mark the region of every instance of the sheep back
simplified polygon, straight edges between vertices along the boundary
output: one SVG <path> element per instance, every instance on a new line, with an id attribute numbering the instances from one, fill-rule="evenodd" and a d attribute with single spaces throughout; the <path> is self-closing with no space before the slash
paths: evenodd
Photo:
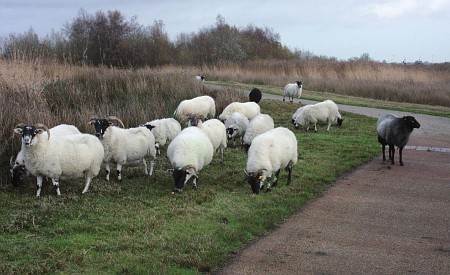
<path id="1" fill-rule="evenodd" d="M 215 117 L 216 110 L 215 103 L 214 99 L 209 96 L 200 96 L 191 99 L 187 99 L 180 102 L 174 113 L 174 117 L 175 116 L 182 120 L 186 119 L 190 116 L 195 114 L 196 115 L 210 118 Z"/>
<path id="2" fill-rule="evenodd" d="M 180 123 L 176 120 L 172 118 L 165 118 L 163 119 L 158 119 L 148 122 L 144 124 L 145 126 L 150 125 L 154 128 L 151 131 L 155 138 L 155 143 L 159 144 L 159 145 L 163 146 L 168 142 L 172 141 L 175 137 L 181 131 L 181 127 Z"/>
<path id="3" fill-rule="evenodd" d="M 243 139 L 244 144 L 246 145 L 250 145 L 255 137 L 272 129 L 274 129 L 274 122 L 271 116 L 266 114 L 260 114 L 256 116 L 251 120 L 250 119 L 249 125 Z"/>
<path id="4" fill-rule="evenodd" d="M 257 103 L 253 102 L 247 102 L 243 103 L 239 102 L 233 102 L 228 105 L 225 108 L 219 117 L 220 121 L 226 121 L 227 118 L 231 116 L 234 112 L 240 112 L 250 120 L 259 114 L 260 114 L 260 107 Z"/>

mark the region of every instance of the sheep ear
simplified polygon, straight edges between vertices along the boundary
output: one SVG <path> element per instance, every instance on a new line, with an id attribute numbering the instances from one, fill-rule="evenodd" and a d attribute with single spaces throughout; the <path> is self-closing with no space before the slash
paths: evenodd
<path id="1" fill-rule="evenodd" d="M 22 134 L 23 132 L 23 127 L 26 126 L 24 123 L 20 123 L 16 125 L 13 131 L 14 131 L 14 133 L 18 134 Z"/>

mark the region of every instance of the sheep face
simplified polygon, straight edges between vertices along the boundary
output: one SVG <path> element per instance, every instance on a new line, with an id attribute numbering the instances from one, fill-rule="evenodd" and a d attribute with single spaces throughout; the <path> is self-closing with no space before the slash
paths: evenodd
<path id="1" fill-rule="evenodd" d="M 301 88 L 303 84 L 303 81 L 296 81 L 298 87 Z"/>
<path id="2" fill-rule="evenodd" d="M 227 128 L 226 131 L 227 139 L 230 140 L 234 137 L 235 137 L 238 131 L 238 129 L 236 129 L 229 127 L 231 128 Z"/>
<path id="3" fill-rule="evenodd" d="M 173 176 L 175 184 L 175 192 L 180 193 L 185 186 L 188 181 L 192 178 L 194 178 L 194 188 L 196 188 L 196 183 L 197 175 L 194 169 L 190 167 L 188 168 L 182 168 L 174 169 L 173 174 Z"/>
<path id="4" fill-rule="evenodd" d="M 337 126 L 340 127 L 341 127 L 344 119 L 342 118 L 337 118 Z"/>
<path id="5" fill-rule="evenodd" d="M 265 176 L 263 175 L 262 171 L 258 171 L 260 172 L 253 172 L 247 173 L 247 181 L 250 185 L 254 194 L 259 194 L 262 189 L 263 189 L 264 185 Z"/>
<path id="6" fill-rule="evenodd" d="M 112 125 L 112 123 L 105 119 L 94 119 L 96 120 L 91 120 L 89 124 L 93 125 L 95 129 L 95 136 L 101 140 L 102 140 L 105 133 L 108 127 Z"/>
<path id="7" fill-rule="evenodd" d="M 45 128 L 27 125 L 18 125 L 14 130 L 15 133 L 23 135 L 22 136 L 22 140 L 26 148 L 27 147 L 28 148 L 35 145 L 39 141 L 35 138 L 38 134 L 42 134 L 45 130 L 49 130 L 45 127 L 47 126 L 41 125 Z M 49 133 L 47 137 L 50 137 Z"/>
<path id="8" fill-rule="evenodd" d="M 409 126 L 408 127 L 412 129 L 415 128 L 420 128 L 420 124 L 419 123 L 414 117 L 410 116 L 404 116 L 402 119 L 405 124 Z"/>

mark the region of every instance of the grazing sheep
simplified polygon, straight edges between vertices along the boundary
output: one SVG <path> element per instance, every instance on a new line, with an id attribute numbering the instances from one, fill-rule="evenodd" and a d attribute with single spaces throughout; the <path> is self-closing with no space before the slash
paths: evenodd
<path id="1" fill-rule="evenodd" d="M 101 119 L 95 116 L 90 119 L 89 124 L 95 127 L 96 135 L 103 145 L 104 149 L 104 160 L 106 171 L 106 180 L 109 181 L 110 173 L 110 166 L 112 163 L 116 164 L 116 168 L 118 180 L 122 179 L 121 169 L 125 165 L 129 166 L 144 163 L 144 175 L 153 175 L 154 160 L 156 157 L 155 138 L 151 131 L 145 127 L 140 127 L 125 129 L 120 128 L 112 125 L 117 124 L 124 127 L 123 122 L 118 118 L 114 116 L 110 116 L 104 119 Z M 145 157 L 149 157 L 150 161 L 150 173 L 148 173 L 147 164 Z"/>
<path id="2" fill-rule="evenodd" d="M 59 184 L 60 179 L 77 178 L 86 177 L 85 186 L 82 192 L 83 194 L 87 192 L 91 182 L 92 178 L 98 175 L 104 155 L 103 146 L 97 138 L 88 134 L 76 134 L 64 136 L 51 136 L 48 127 L 42 124 L 29 125 L 19 124 L 15 127 L 14 132 L 22 135 L 23 151 L 25 159 L 25 167 L 31 174 L 37 177 L 37 191 L 36 196 L 40 197 L 43 179 L 45 176 L 51 179 L 59 197 L 61 194 Z M 41 134 L 46 131 L 47 135 Z"/>
<path id="3" fill-rule="evenodd" d="M 301 81 L 296 81 L 296 83 L 288 83 L 284 88 L 283 101 L 285 101 L 285 97 L 289 97 L 287 98 L 291 101 L 289 102 L 293 102 L 294 97 L 298 97 L 300 104 L 300 99 L 302 92 L 302 88 L 303 82 Z"/>
<path id="4" fill-rule="evenodd" d="M 204 82 L 205 80 L 205 76 L 204 75 L 198 76 L 199 75 L 195 76 L 195 79 L 198 81 Z"/>
<path id="5" fill-rule="evenodd" d="M 255 137 L 270 130 L 274 129 L 274 122 L 271 116 L 266 114 L 260 114 L 256 116 L 251 120 L 250 119 L 249 125 L 246 132 L 245 133 L 243 140 L 244 148 L 245 148 L 247 152 L 252 142 Z"/>
<path id="6" fill-rule="evenodd" d="M 257 103 L 253 102 L 247 102 L 243 103 L 239 102 L 233 102 L 228 105 L 227 105 L 223 111 L 219 116 L 219 120 L 223 122 L 225 122 L 227 118 L 231 116 L 233 113 L 238 112 L 242 113 L 245 116 L 250 120 L 260 113 L 260 107 Z"/>
<path id="7" fill-rule="evenodd" d="M 228 140 L 234 139 L 233 140 L 233 146 L 235 143 L 235 139 L 239 137 L 240 143 L 241 144 L 243 144 L 243 138 L 247 129 L 249 126 L 249 122 L 248 118 L 241 113 L 237 112 L 234 112 L 230 117 L 226 119 L 225 124 L 227 135 Z"/>
<path id="8" fill-rule="evenodd" d="M 292 167 L 296 164 L 298 159 L 297 144 L 297 140 L 293 132 L 286 128 L 282 127 L 277 127 L 258 136 L 254 139 L 249 149 L 246 170 L 247 180 L 251 187 L 254 194 L 259 194 L 259 192 L 263 190 L 265 178 L 268 178 L 267 187 L 267 191 L 270 192 L 270 179 L 274 171 L 275 175 L 272 186 L 276 187 L 280 171 L 283 167 L 288 173 L 287 185 L 289 185 L 291 181 L 291 177 Z"/>
<path id="9" fill-rule="evenodd" d="M 201 96 L 190 99 L 187 99 L 180 102 L 174 113 L 174 117 L 178 117 L 181 120 L 187 120 L 193 115 L 202 116 L 206 118 L 211 118 L 215 117 L 216 108 L 215 106 L 215 102 L 213 98 L 209 96 Z"/>
<path id="10" fill-rule="evenodd" d="M 168 146 L 167 155 L 173 169 L 173 175 L 175 186 L 175 191 L 180 193 L 188 181 L 193 177 L 193 185 L 195 189 L 197 186 L 196 181 L 198 177 L 197 173 L 212 161 L 214 151 L 212 143 L 204 131 L 196 127 L 187 127 L 180 132 Z"/>
<path id="11" fill-rule="evenodd" d="M 327 131 L 329 131 L 332 123 L 337 123 L 337 127 L 342 127 L 343 119 L 340 114 L 337 106 L 333 101 L 329 100 L 325 100 L 325 101 L 317 103 L 313 105 L 307 105 L 302 107 L 302 110 L 299 111 L 295 119 L 294 123 L 296 127 L 300 126 L 304 128 L 308 131 L 311 124 L 313 124 L 315 132 L 317 132 L 317 128 L 316 126 L 317 122 L 327 122 Z"/>
<path id="12" fill-rule="evenodd" d="M 158 119 L 145 123 L 144 126 L 151 130 L 155 138 L 155 143 L 157 154 L 160 155 L 160 147 L 173 140 L 177 134 L 181 131 L 181 127 L 180 123 L 176 120 L 172 118 L 165 118 L 163 119 Z"/>
<path id="13" fill-rule="evenodd" d="M 383 160 L 384 162 L 386 160 L 385 153 L 385 146 L 388 145 L 389 147 L 389 158 L 393 166 L 394 160 L 395 146 L 399 147 L 399 161 L 401 166 L 403 166 L 402 156 L 402 152 L 404 147 L 408 142 L 410 135 L 414 128 L 420 128 L 420 125 L 415 118 L 411 116 L 397 117 L 391 114 L 387 114 L 387 115 L 380 117 L 377 122 L 377 126 L 376 130 L 377 132 L 378 140 L 382 146 Z"/>
<path id="14" fill-rule="evenodd" d="M 250 91 L 249 96 L 249 101 L 252 102 L 259 103 L 262 97 L 262 93 L 258 88 L 254 88 Z"/>
<path id="15" fill-rule="evenodd" d="M 217 119 L 212 119 L 202 122 L 202 117 L 198 117 L 193 115 L 188 122 L 190 126 L 195 126 L 205 131 L 213 146 L 214 152 L 220 149 L 221 156 L 221 160 L 222 164 L 224 160 L 223 154 L 224 148 L 228 147 L 227 146 L 227 142 L 226 131 L 225 125 Z"/>
<path id="16" fill-rule="evenodd" d="M 303 106 L 297 109 L 296 112 L 292 115 L 292 119 L 291 120 L 292 124 L 295 124 L 295 120 L 299 113 L 303 111 L 304 107 L 309 105 L 305 105 L 305 106 Z"/>
<path id="17" fill-rule="evenodd" d="M 12 156 L 10 162 L 10 170 L 12 177 L 12 182 L 13 186 L 19 186 L 21 182 L 21 178 L 23 174 L 29 174 L 25 167 L 25 158 L 23 153 L 24 145 L 22 142 L 21 148 L 14 161 Z M 64 124 L 61 124 L 56 126 L 49 129 L 51 136 L 62 136 L 76 134 L 81 134 L 81 133 L 76 126 Z M 42 132 L 43 135 L 47 136 L 47 132 Z"/>

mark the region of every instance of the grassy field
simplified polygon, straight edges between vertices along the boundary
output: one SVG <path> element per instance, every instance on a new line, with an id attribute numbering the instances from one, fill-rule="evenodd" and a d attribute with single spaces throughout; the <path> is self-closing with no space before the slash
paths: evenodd
<path id="1" fill-rule="evenodd" d="M 230 145 L 225 152 L 225 163 L 221 164 L 218 157 L 199 174 L 198 190 L 188 187 L 180 194 L 172 194 L 173 186 L 172 176 L 165 171 L 170 167 L 165 155 L 158 157 L 154 177 L 143 177 L 141 168 L 127 168 L 123 170 L 124 181 L 105 182 L 103 174 L 95 179 L 88 193 L 82 196 L 83 181 L 61 182 L 62 197 L 58 197 L 48 183 L 44 185 L 41 199 L 35 199 L 35 181 L 30 178 L 21 188 L 3 187 L 0 193 L 0 261 L 3 273 L 86 273 L 90 274 L 107 273 L 174 273 L 193 274 L 210 271 L 224 261 L 234 251 L 252 239 L 266 232 L 301 207 L 306 201 L 319 195 L 337 178 L 379 154 L 379 148 L 374 133 L 375 119 L 346 113 L 343 128 L 332 127 L 328 134 L 325 130 L 325 125 L 320 125 L 318 133 L 301 131 L 290 126 L 290 117 L 299 105 L 266 100 L 261 105 L 262 112 L 272 115 L 276 126 L 284 126 L 293 130 L 298 138 L 299 161 L 293 170 L 293 183 L 286 187 L 286 175 L 282 171 L 279 185 L 270 192 L 254 196 L 245 180 L 246 153 L 240 148 Z"/>

